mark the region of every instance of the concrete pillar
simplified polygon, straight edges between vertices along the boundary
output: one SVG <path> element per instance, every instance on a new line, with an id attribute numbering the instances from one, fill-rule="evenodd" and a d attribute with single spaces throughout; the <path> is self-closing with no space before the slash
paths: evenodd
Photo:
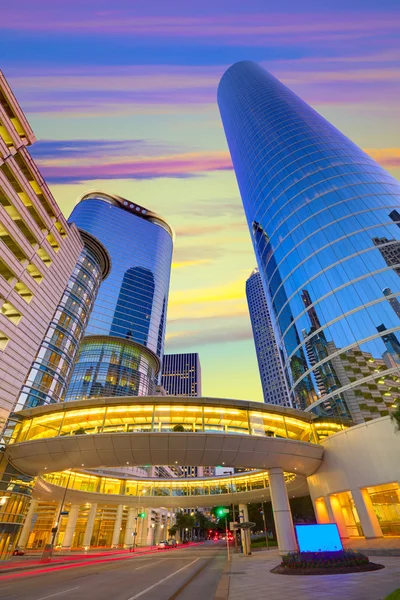
<path id="1" fill-rule="evenodd" d="M 337 525 L 339 533 L 341 539 L 345 539 L 349 538 L 348 530 L 345 521 L 343 514 L 342 508 L 338 496 L 335 494 L 327 497 L 327 505 L 329 502 L 333 515 L 334 521 Z"/>
<path id="2" fill-rule="evenodd" d="M 124 547 L 126 548 L 132 546 L 134 542 L 133 536 L 135 524 L 135 507 L 128 507 L 128 513 L 125 532 L 124 541 Z"/>
<path id="3" fill-rule="evenodd" d="M 241 529 L 240 531 L 242 543 L 243 554 L 248 555 L 250 552 L 249 537 L 244 529 Z M 239 516 L 241 517 L 238 521 L 242 523 L 245 522 L 249 522 L 248 508 L 248 504 L 239 504 Z"/>
<path id="4" fill-rule="evenodd" d="M 94 526 L 97 509 L 97 503 L 93 503 L 90 508 L 87 522 L 84 536 L 83 541 L 83 548 L 90 548 L 92 535 Z"/>
<path id="5" fill-rule="evenodd" d="M 268 470 L 269 482 L 274 520 L 277 536 L 278 545 L 280 554 L 284 554 L 297 551 L 297 544 L 293 524 L 291 512 L 282 468 L 274 468 Z"/>
<path id="6" fill-rule="evenodd" d="M 29 538 L 29 536 L 33 528 L 32 521 L 33 521 L 33 517 L 37 510 L 38 506 L 38 501 L 32 498 L 29 507 L 28 511 L 18 542 L 18 546 L 21 548 L 25 548 Z"/>
<path id="7" fill-rule="evenodd" d="M 62 544 L 62 549 L 70 548 L 72 545 L 73 537 L 75 530 L 80 508 L 80 504 L 73 504 L 70 509 L 66 526 L 66 528 Z"/>
<path id="8" fill-rule="evenodd" d="M 118 547 L 120 537 L 121 529 L 123 514 L 123 506 L 122 504 L 117 507 L 116 517 L 114 525 L 112 540 L 112 547 L 114 548 Z"/>
<path id="9" fill-rule="evenodd" d="M 355 506 L 358 514 L 365 538 L 376 538 L 383 537 L 382 531 L 376 515 L 369 495 L 366 489 L 356 489 L 351 491 Z"/>
<path id="10" fill-rule="evenodd" d="M 242 515 L 243 515 L 243 520 L 242 518 L 241 522 L 249 522 L 248 507 L 248 505 L 246 504 L 239 504 L 239 514 Z"/>
<path id="11" fill-rule="evenodd" d="M 326 524 L 331 522 L 331 520 L 327 507 L 325 500 L 323 497 L 313 500 L 314 509 L 318 525 L 319 524 Z"/>

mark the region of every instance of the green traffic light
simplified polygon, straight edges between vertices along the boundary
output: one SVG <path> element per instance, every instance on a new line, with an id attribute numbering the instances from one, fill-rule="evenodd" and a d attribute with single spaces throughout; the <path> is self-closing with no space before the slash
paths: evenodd
<path id="1" fill-rule="evenodd" d="M 141 513 L 140 512 L 138 516 L 141 518 L 144 518 L 146 515 L 146 513 L 144 512 Z"/>

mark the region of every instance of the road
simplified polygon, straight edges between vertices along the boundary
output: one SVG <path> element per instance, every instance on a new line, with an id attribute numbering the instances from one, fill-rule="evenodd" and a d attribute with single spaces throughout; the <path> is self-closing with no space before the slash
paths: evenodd
<path id="1" fill-rule="evenodd" d="M 222 543 L 207 542 L 201 545 L 187 548 L 163 550 L 156 553 L 143 556 L 128 555 L 126 559 L 110 563 L 87 564 L 76 568 L 36 574 L 26 573 L 22 576 L 0 581 L 0 600 L 67 600 L 211 600 L 214 596 L 221 574 L 226 562 L 226 549 Z"/>

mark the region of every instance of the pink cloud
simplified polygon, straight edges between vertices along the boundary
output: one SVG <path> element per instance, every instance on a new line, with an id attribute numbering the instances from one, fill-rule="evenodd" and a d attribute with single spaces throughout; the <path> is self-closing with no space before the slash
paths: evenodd
<path id="1" fill-rule="evenodd" d="M 350 40 L 362 37 L 376 36 L 383 32 L 395 34 L 398 30 L 400 19 L 398 15 L 379 12 L 324 12 L 309 14 L 295 10 L 284 13 L 229 14 L 212 9 L 213 14 L 189 16 L 185 15 L 163 16 L 161 7 L 158 16 L 138 14 L 142 7 L 101 11 L 87 9 L 84 4 L 79 4 L 79 18 L 69 6 L 58 6 L 56 10 L 29 6 L 22 11 L 20 7 L 9 5 L 2 10 L 2 27 L 9 30 L 51 32 L 72 32 L 76 34 L 86 34 L 91 33 L 104 35 L 127 34 L 144 37 L 196 39 L 205 42 L 210 39 L 214 41 L 223 39 L 225 43 L 253 45 L 282 43 L 286 41 L 308 45 L 312 42 Z"/>
<path id="2" fill-rule="evenodd" d="M 233 169 L 229 153 L 222 151 L 213 152 L 193 152 L 156 156 L 139 156 L 121 157 L 112 161 L 99 158 L 91 163 L 90 159 L 77 162 L 70 158 L 66 161 L 60 160 L 37 159 L 36 161 L 47 181 L 55 183 L 61 183 L 103 179 L 140 179 L 170 177 L 187 177 L 213 171 Z"/>

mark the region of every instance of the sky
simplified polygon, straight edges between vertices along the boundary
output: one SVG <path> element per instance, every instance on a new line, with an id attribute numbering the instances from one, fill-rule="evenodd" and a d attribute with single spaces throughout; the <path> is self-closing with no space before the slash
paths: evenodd
<path id="1" fill-rule="evenodd" d="M 263 401 L 245 294 L 245 282 L 256 263 L 216 102 L 216 91 L 221 74 L 234 62 L 245 59 L 259 62 L 396 176 L 400 177 L 400 5 L 398 0 L 302 0 L 246 0 L 170 0 L 95 0 L 71 0 L 62 3 L 48 0 L 16 0 L 1 8 L 0 33 L 0 65 L 38 138 L 31 151 L 63 212 L 68 217 L 77 198 L 88 190 L 102 190 L 124 196 L 164 216 L 176 232 L 169 301 L 166 352 L 200 352 L 204 395 Z"/>

